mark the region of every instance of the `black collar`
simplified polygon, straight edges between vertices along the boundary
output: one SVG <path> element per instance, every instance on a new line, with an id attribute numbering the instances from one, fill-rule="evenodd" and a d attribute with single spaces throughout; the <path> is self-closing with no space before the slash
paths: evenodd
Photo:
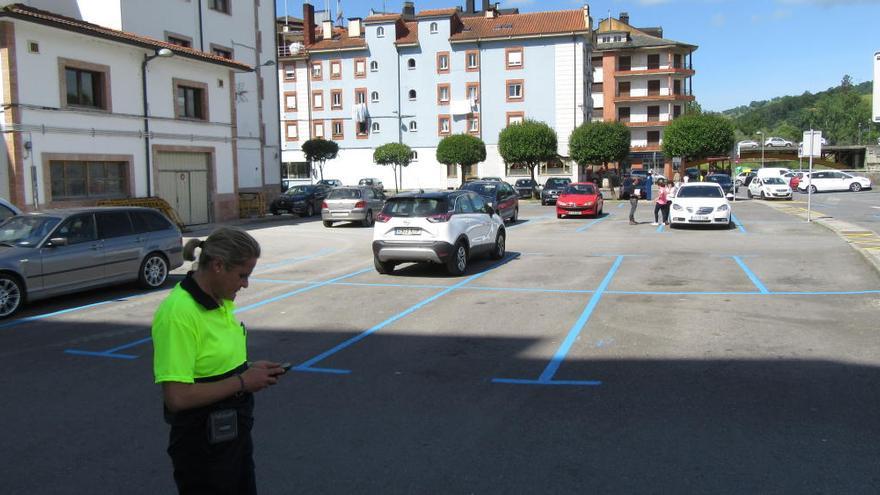
<path id="1" fill-rule="evenodd" d="M 196 302 L 203 306 L 207 310 L 214 310 L 220 307 L 218 303 L 212 297 L 202 290 L 193 277 L 194 271 L 189 271 L 183 281 L 181 281 L 180 286 L 190 294 Z"/>

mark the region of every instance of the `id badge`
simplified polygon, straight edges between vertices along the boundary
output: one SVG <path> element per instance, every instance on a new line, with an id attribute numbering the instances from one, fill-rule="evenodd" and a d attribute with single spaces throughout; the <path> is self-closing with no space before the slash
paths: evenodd
<path id="1" fill-rule="evenodd" d="M 233 440 L 237 438 L 238 434 L 238 422 L 237 411 L 234 409 L 225 409 L 212 412 L 209 416 L 208 423 L 209 443 L 216 444 Z"/>

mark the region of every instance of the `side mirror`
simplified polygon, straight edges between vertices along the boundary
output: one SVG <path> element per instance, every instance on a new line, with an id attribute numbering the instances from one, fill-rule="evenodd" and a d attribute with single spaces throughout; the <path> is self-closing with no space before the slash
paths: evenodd
<path id="1" fill-rule="evenodd" d="M 486 206 L 486 212 L 489 216 L 493 216 L 495 213 L 495 211 L 493 207 L 490 204 Z"/>
<path id="2" fill-rule="evenodd" d="M 54 247 L 67 246 L 68 244 L 68 238 L 59 237 L 57 238 L 51 238 L 47 244 L 46 247 Z"/>
<path id="3" fill-rule="evenodd" d="M 490 208 L 494 208 L 494 202 L 489 202 L 488 201 L 487 206 Z"/>
<path id="4" fill-rule="evenodd" d="M 727 193 L 726 195 L 726 199 L 728 200 L 732 200 L 734 199 L 734 195 L 731 193 Z"/>

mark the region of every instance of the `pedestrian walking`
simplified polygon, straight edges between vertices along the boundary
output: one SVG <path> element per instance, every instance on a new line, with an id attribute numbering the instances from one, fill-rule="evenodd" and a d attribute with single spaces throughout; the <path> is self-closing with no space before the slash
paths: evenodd
<path id="1" fill-rule="evenodd" d="M 644 199 L 650 201 L 652 196 L 653 178 L 652 173 L 653 172 L 649 171 L 646 176 L 643 189 L 644 193 Z"/>
<path id="2" fill-rule="evenodd" d="M 673 198 L 676 196 L 678 189 L 674 184 L 667 182 L 666 185 L 666 198 L 667 200 L 662 209 L 665 225 L 670 225 L 670 212 Z"/>
<path id="3" fill-rule="evenodd" d="M 675 186 L 676 187 L 680 186 L 681 182 L 681 176 L 680 171 L 676 170 L 673 176 L 673 182 Z"/>
<path id="4" fill-rule="evenodd" d="M 630 204 L 629 221 L 630 225 L 636 225 L 635 214 L 638 205 L 639 193 L 639 183 L 638 179 L 634 178 L 630 175 L 627 175 L 624 179 L 622 186 L 621 196 L 628 196 Z"/>
<path id="5" fill-rule="evenodd" d="M 654 207 L 654 221 L 651 225 L 657 226 L 659 223 L 661 214 L 663 214 L 663 222 L 668 224 L 668 216 L 665 212 L 665 208 L 668 201 L 668 191 L 664 182 L 661 179 L 658 183 L 658 195 Z"/>
<path id="6" fill-rule="evenodd" d="M 191 239 L 183 248 L 184 260 L 195 261 L 195 248 L 201 249 L 196 267 L 173 289 L 156 311 L 152 327 L 154 351 L 154 380 L 162 386 L 165 420 L 170 426 L 168 453 L 172 460 L 175 481 L 180 494 L 256 494 L 256 489 L 251 432 L 254 406 L 253 394 L 275 384 L 285 371 L 281 364 L 268 361 L 247 362 L 247 330 L 235 317 L 234 299 L 241 288 L 245 288 L 260 255 L 260 246 L 253 237 L 239 229 L 220 227 L 205 240 Z"/>

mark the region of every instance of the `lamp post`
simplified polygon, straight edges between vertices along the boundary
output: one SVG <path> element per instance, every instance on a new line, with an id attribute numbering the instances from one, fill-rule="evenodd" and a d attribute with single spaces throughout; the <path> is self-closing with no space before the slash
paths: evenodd
<path id="1" fill-rule="evenodd" d="M 764 134 L 762 131 L 757 131 L 756 134 L 761 136 L 761 168 L 764 168 L 765 158 L 764 151 L 765 147 Z"/>
<path id="2" fill-rule="evenodd" d="M 151 55 L 145 54 L 142 64 L 142 94 L 144 127 L 145 156 L 146 172 L 146 197 L 151 197 L 151 165 L 150 142 L 150 135 L 148 109 L 148 98 L 146 69 L 149 62 L 157 57 L 168 58 L 174 56 L 174 52 L 167 48 L 161 48 Z"/>

